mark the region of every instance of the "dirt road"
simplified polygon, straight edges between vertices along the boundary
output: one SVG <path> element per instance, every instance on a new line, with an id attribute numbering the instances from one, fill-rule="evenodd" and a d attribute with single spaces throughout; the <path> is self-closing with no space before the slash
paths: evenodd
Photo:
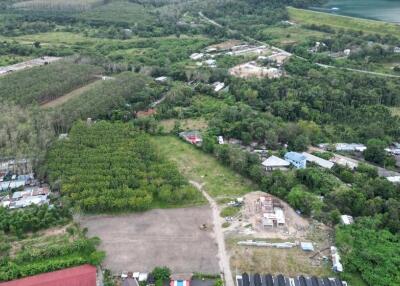
<path id="1" fill-rule="evenodd" d="M 95 81 L 83 86 L 76 89 L 66 94 L 48 102 L 42 104 L 41 107 L 44 108 L 51 108 L 59 106 L 71 99 L 79 96 L 85 92 L 92 88 L 97 84 L 99 83 L 99 80 L 95 80 Z"/>
<path id="2" fill-rule="evenodd" d="M 222 229 L 222 219 L 220 216 L 220 211 L 216 202 L 203 188 L 203 184 L 193 181 L 189 182 L 196 187 L 200 191 L 201 191 L 204 196 L 208 201 L 212 209 L 212 214 L 214 227 L 214 231 L 216 240 L 218 247 L 218 255 L 219 263 L 221 271 L 224 275 L 225 283 L 226 286 L 235 286 L 233 278 L 230 267 L 230 258 L 226 251 L 225 241 L 224 236 Z"/>

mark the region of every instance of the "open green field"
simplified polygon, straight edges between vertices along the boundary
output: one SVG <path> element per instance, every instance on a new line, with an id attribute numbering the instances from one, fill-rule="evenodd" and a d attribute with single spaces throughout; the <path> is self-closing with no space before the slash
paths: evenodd
<path id="1" fill-rule="evenodd" d="M 204 187 L 209 194 L 215 198 L 219 198 L 240 196 L 249 192 L 256 190 L 254 185 L 249 181 L 229 168 L 222 165 L 212 156 L 177 138 L 170 136 L 160 136 L 152 138 L 156 142 L 163 154 L 176 163 L 182 174 L 190 180 L 193 180 L 205 184 Z"/>
<path id="2" fill-rule="evenodd" d="M 306 29 L 299 26 L 295 26 L 281 27 L 273 26 L 267 28 L 262 31 L 262 34 L 271 44 L 279 46 L 289 44 L 300 44 L 309 40 L 314 39 L 322 38 L 327 36 L 327 34 L 322 32 Z"/>
<path id="3" fill-rule="evenodd" d="M 36 41 L 40 42 L 43 45 L 79 45 L 83 45 L 106 42 L 115 42 L 114 40 L 106 39 L 102 39 L 86 37 L 81 34 L 69 32 L 49 32 L 45 33 L 40 33 L 15 37 L 4 37 L 0 40 L 14 40 L 23 43 L 30 44 Z"/>
<path id="4" fill-rule="evenodd" d="M 366 33 L 391 34 L 400 37 L 400 26 L 395 24 L 387 23 L 378 21 L 362 19 L 345 16 L 332 15 L 327 13 L 313 11 L 288 7 L 288 10 L 290 18 L 293 21 L 300 24 L 307 24 L 326 25 L 330 26 L 334 28 L 341 29 L 360 30 Z"/>
<path id="5" fill-rule="evenodd" d="M 183 130 L 199 130 L 206 129 L 208 125 L 206 120 L 203 118 L 189 118 L 187 119 L 180 119 L 182 120 L 176 119 L 168 119 L 160 121 L 160 126 L 162 126 L 164 132 L 170 132 L 172 131 L 174 127 L 176 122 L 179 122 L 180 125 Z"/>

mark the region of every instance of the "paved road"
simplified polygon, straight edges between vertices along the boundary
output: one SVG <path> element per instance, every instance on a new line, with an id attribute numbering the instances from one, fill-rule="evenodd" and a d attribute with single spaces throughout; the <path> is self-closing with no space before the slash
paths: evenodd
<path id="1" fill-rule="evenodd" d="M 355 72 L 379 76 L 394 78 L 400 78 L 400 76 L 399 75 L 395 75 L 383 73 L 374 72 L 356 69 L 350 68 L 340 67 L 328 65 L 317 63 L 315 63 L 315 65 L 326 68 L 331 68 L 338 69 Z M 306 58 L 290 53 L 280 48 L 273 46 L 270 45 L 266 43 L 255 39 L 251 37 L 246 35 L 241 35 L 243 36 L 249 40 L 250 40 L 259 44 L 268 46 L 271 49 L 275 51 L 288 54 L 290 56 L 294 56 L 300 59 L 306 60 L 308 61 Z M 220 28 L 224 28 L 222 25 L 206 16 L 201 12 L 198 12 L 199 16 L 203 19 L 211 24 Z M 232 33 L 240 33 L 237 31 L 235 31 L 231 29 L 227 29 Z"/>
<path id="2" fill-rule="evenodd" d="M 220 268 L 222 273 L 224 274 L 225 286 L 235 286 L 230 266 L 230 258 L 226 250 L 224 235 L 222 229 L 222 219 L 220 216 L 220 211 L 216 202 L 203 188 L 203 184 L 193 181 L 189 182 L 198 189 L 202 193 L 209 203 L 212 209 L 213 221 L 215 237 L 217 242 L 218 248 L 218 255 Z"/>

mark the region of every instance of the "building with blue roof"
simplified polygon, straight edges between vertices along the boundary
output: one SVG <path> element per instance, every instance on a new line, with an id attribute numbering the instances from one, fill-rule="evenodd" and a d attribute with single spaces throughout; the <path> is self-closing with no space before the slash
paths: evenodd
<path id="1" fill-rule="evenodd" d="M 307 162 L 306 156 L 303 155 L 303 154 L 295 152 L 287 152 L 284 157 L 285 160 L 289 162 L 298 169 L 302 169 L 306 168 L 306 160 Z"/>

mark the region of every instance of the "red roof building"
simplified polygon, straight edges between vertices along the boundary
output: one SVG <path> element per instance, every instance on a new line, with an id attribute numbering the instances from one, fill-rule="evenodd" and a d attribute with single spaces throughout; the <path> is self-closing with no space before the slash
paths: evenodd
<path id="1" fill-rule="evenodd" d="M 20 279 L 7 282 L 0 283 L 0 286 L 96 286 L 96 267 L 89 265 L 82 265 L 57 271 L 41 274 Z"/>

